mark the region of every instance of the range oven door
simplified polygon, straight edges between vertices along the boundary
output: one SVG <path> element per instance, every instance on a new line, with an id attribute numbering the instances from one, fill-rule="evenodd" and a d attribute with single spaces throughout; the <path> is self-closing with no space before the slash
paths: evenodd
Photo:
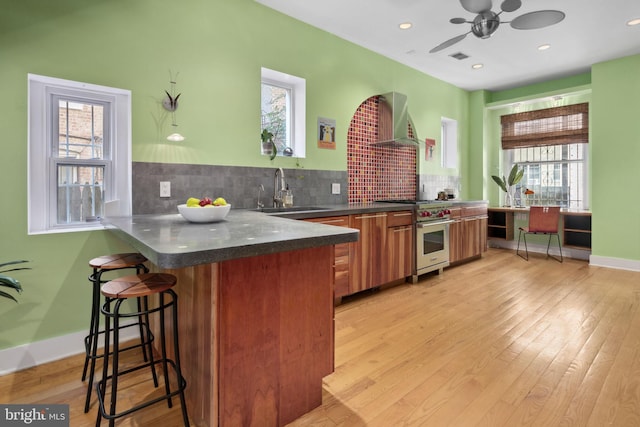
<path id="1" fill-rule="evenodd" d="M 449 224 L 454 221 L 438 221 L 436 222 L 416 223 L 416 269 L 418 275 L 441 269 L 449 265 Z"/>

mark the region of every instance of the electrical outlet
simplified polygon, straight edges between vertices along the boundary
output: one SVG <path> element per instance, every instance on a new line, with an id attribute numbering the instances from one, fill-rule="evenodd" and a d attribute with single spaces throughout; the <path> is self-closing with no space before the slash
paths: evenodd
<path id="1" fill-rule="evenodd" d="M 332 183 L 332 194 L 340 194 L 340 183 Z"/>
<path id="2" fill-rule="evenodd" d="M 160 183 L 160 197 L 171 197 L 171 191 L 170 182 L 168 181 L 163 181 L 161 182 Z"/>

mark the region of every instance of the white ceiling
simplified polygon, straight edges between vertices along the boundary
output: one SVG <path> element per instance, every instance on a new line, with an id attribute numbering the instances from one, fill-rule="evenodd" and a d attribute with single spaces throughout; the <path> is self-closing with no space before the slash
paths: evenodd
<path id="1" fill-rule="evenodd" d="M 470 34 L 460 42 L 437 53 L 428 53 L 431 49 L 443 42 L 470 30 L 470 24 L 450 24 L 449 19 L 455 17 L 473 20 L 474 14 L 467 12 L 457 0 L 255 0 L 262 4 L 437 78 L 467 90 L 485 89 L 494 91 L 586 72 L 595 63 L 640 53 L 640 25 L 628 26 L 625 22 L 640 17 L 640 0 L 522 0 L 522 7 L 514 12 L 500 14 L 502 24 L 489 39 L 480 39 Z M 522 14 L 538 10 L 560 10 L 566 14 L 565 19 L 556 25 L 536 30 L 515 30 L 505 23 Z M 448 56 L 459 51 L 470 56 L 466 59 L 458 60 Z M 410 30 L 400 30 L 398 24 L 409 21 L 414 25 Z M 492 11 L 499 12 L 501 0 L 494 0 Z M 536 48 L 544 43 L 552 45 L 547 51 L 540 51 Z M 470 66 L 482 62 L 483 68 L 474 71 Z"/>

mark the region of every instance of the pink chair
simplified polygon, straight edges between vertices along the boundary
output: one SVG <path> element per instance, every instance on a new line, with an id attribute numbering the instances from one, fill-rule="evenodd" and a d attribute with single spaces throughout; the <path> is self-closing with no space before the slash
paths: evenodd
<path id="1" fill-rule="evenodd" d="M 563 262 L 563 258 L 558 228 L 560 213 L 560 206 L 530 206 L 529 221 L 528 227 L 519 227 L 519 233 L 517 250 L 517 254 L 528 261 L 528 251 L 526 239 L 526 234 L 543 234 L 549 236 L 546 255 L 560 262 Z M 552 234 L 557 237 L 560 256 L 559 258 L 550 254 L 549 252 Z M 524 236 L 525 249 L 526 253 L 526 257 L 521 254 L 519 250 L 521 236 Z"/>

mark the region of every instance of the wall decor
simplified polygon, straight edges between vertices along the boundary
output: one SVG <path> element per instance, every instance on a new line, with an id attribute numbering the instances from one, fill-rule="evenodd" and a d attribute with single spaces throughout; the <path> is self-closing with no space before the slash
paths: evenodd
<path id="1" fill-rule="evenodd" d="M 318 117 L 318 148 L 327 149 L 336 149 L 335 135 L 336 125 L 336 120 L 322 117 Z"/>
<path id="2" fill-rule="evenodd" d="M 436 143 L 435 139 L 427 138 L 425 140 L 425 160 L 430 160 L 433 158 L 433 154 L 435 147 Z"/>

